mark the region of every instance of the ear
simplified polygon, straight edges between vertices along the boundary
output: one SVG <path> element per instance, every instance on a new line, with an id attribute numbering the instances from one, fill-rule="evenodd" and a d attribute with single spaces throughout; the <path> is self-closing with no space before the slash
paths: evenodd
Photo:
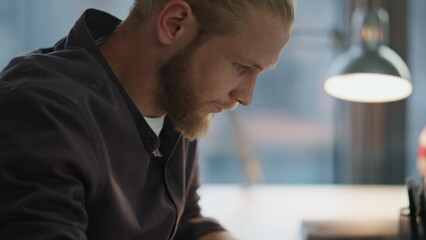
<path id="1" fill-rule="evenodd" d="M 165 4 L 165 5 L 159 13 L 157 17 L 156 28 L 157 37 L 160 43 L 167 45 L 171 45 L 178 39 L 186 32 L 191 32 L 190 28 L 194 25 L 190 23 L 196 19 L 193 15 L 191 7 L 188 3 L 182 0 L 171 0 Z"/>

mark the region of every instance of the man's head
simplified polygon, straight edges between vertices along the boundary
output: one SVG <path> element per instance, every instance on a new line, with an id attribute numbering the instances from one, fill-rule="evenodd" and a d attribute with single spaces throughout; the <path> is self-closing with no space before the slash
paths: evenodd
<path id="1" fill-rule="evenodd" d="M 218 35 L 225 35 L 234 33 L 238 31 L 246 21 L 247 13 L 252 10 L 263 11 L 286 24 L 292 24 L 295 16 L 294 9 L 293 0 L 182 0 L 189 4 L 200 25 L 199 31 L 207 37 Z M 147 21 L 157 12 L 161 10 L 165 4 L 172 0 L 134 0 L 134 4 L 131 10 L 131 16 L 138 18 L 141 21 Z"/>
<path id="2" fill-rule="evenodd" d="M 259 73 L 274 66 L 278 60 L 282 50 L 289 38 L 291 26 L 294 19 L 294 9 L 291 0 L 139 0 L 136 0 L 130 16 L 141 22 L 150 21 L 156 30 L 156 37 L 163 52 L 171 52 L 159 63 L 158 73 L 161 89 L 157 101 L 166 112 L 178 131 L 191 140 L 201 137 L 207 132 L 213 115 L 224 109 L 234 109 L 238 104 L 247 105 L 252 103 L 255 84 Z"/>

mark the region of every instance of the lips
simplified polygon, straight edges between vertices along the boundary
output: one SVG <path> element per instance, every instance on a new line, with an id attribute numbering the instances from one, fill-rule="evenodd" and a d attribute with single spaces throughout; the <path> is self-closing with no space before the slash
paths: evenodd
<path id="1" fill-rule="evenodd" d="M 216 103 L 216 104 L 211 107 L 213 108 L 209 108 L 209 112 L 214 113 L 219 113 L 223 111 L 224 110 L 235 110 L 238 105 L 238 103 L 236 102 L 234 103 L 220 104 Z"/>

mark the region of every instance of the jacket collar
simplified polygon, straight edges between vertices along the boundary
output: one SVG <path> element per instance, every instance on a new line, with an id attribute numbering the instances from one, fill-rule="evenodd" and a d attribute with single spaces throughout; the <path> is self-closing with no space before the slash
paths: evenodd
<path id="1" fill-rule="evenodd" d="M 70 49 L 75 48 L 85 48 L 89 50 L 97 49 L 95 42 L 95 40 L 105 36 L 111 35 L 115 30 L 121 23 L 121 20 L 105 12 L 99 10 L 93 9 L 87 9 L 77 21 L 71 30 L 66 40 L 64 48 Z"/>
<path id="2" fill-rule="evenodd" d="M 87 9 L 82 15 L 71 30 L 68 36 L 57 44 L 54 48 L 64 49 L 83 48 L 93 55 L 102 66 L 124 99 L 133 117 L 146 151 L 155 155 L 160 145 L 160 139 L 153 131 L 146 122 L 131 99 L 123 88 L 106 60 L 96 45 L 95 40 L 112 34 L 122 21 L 115 17 L 105 12 L 94 9 Z"/>

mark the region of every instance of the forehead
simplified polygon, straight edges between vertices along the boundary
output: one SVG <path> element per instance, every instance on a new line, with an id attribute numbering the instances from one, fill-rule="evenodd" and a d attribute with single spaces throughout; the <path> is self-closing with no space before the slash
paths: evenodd
<path id="1" fill-rule="evenodd" d="M 213 54 L 222 52 L 222 53 L 236 61 L 242 61 L 241 64 L 256 64 L 265 69 L 271 68 L 278 60 L 284 47 L 288 41 L 290 34 L 290 24 L 286 24 L 279 20 L 271 16 L 261 12 L 249 13 L 245 25 L 242 25 L 236 34 L 229 36 L 223 36 L 214 38 L 206 45 L 210 45 L 208 48 Z"/>

